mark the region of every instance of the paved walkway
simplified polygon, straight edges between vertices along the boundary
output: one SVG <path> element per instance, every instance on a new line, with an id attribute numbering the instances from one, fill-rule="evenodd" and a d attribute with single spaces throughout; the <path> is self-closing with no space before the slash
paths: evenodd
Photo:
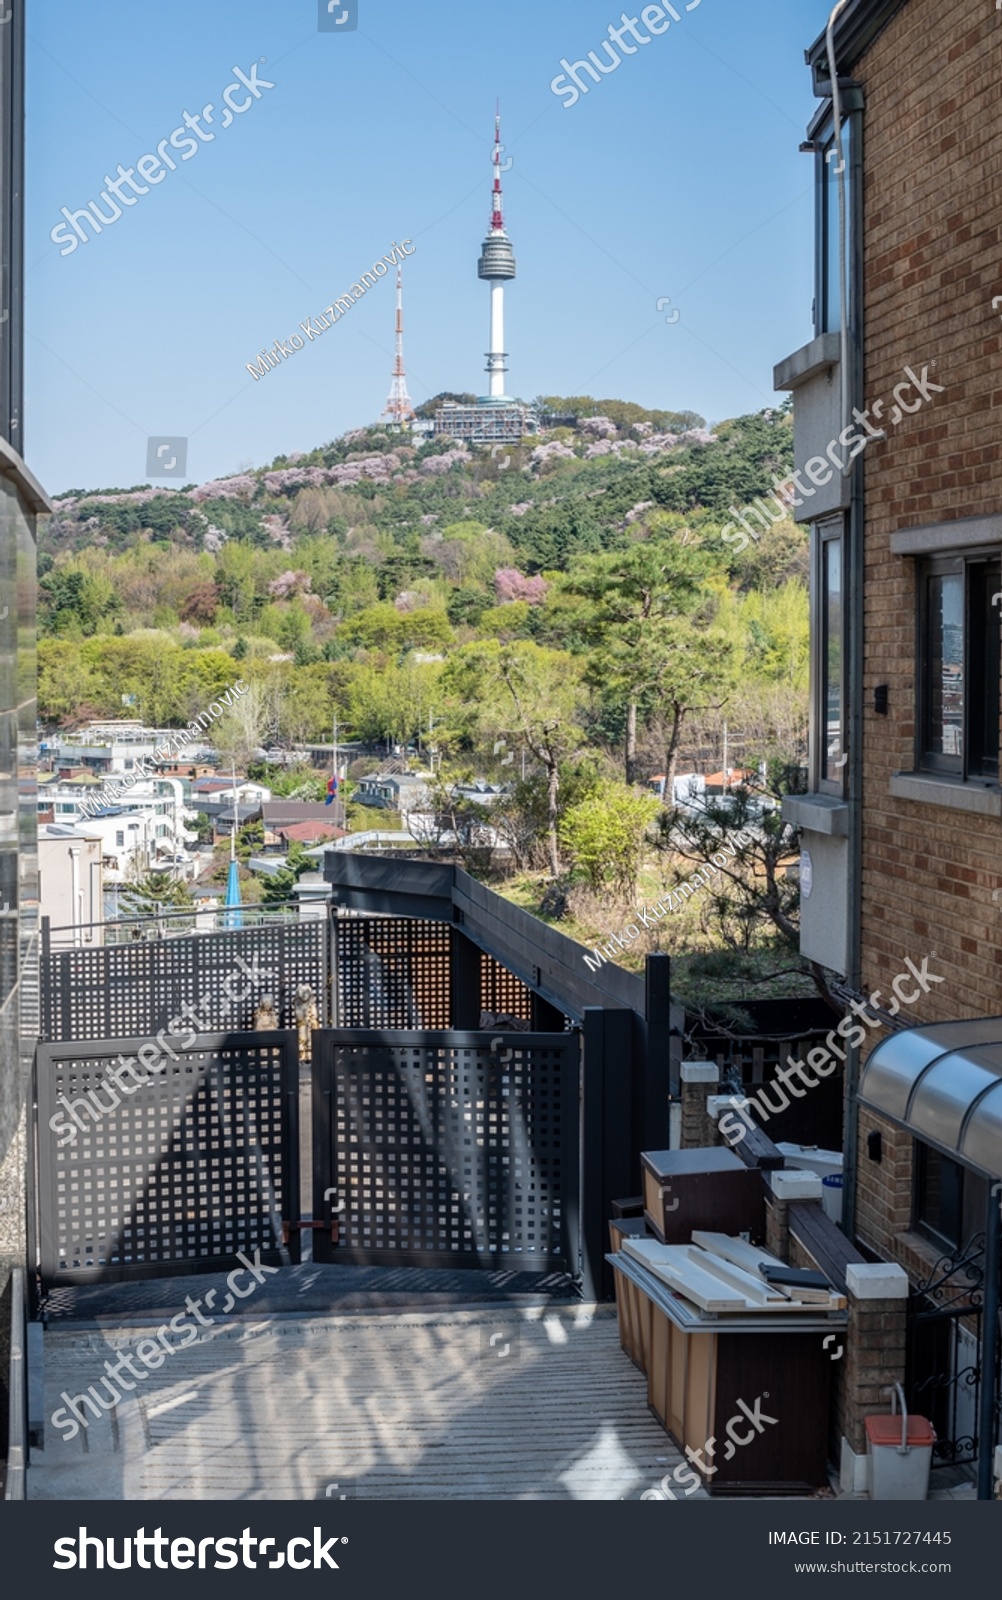
<path id="1" fill-rule="evenodd" d="M 160 1319 L 130 1318 L 128 1326 L 56 1324 L 45 1333 L 46 1441 L 28 1475 L 29 1499 L 309 1499 L 354 1494 L 361 1498 L 560 1500 L 636 1498 L 681 1460 L 675 1446 L 646 1408 L 646 1382 L 619 1348 L 615 1311 L 610 1307 L 487 1304 L 477 1308 L 306 1315 L 267 1311 L 205 1329 L 199 1340 L 169 1357 L 130 1394 L 70 1440 L 50 1420 L 64 1390 L 74 1396 L 104 1377 L 104 1363 L 154 1333 Z"/>

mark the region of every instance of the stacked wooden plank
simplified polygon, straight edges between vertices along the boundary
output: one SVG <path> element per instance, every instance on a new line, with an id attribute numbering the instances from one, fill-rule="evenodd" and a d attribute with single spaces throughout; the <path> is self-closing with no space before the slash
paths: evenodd
<path id="1" fill-rule="evenodd" d="M 715 1315 L 759 1313 L 820 1313 L 845 1310 L 846 1302 L 819 1274 L 801 1272 L 790 1268 L 762 1248 L 743 1239 L 709 1231 L 694 1230 L 691 1244 L 662 1244 L 658 1239 L 624 1236 L 620 1248 L 674 1292 L 704 1313 Z"/>

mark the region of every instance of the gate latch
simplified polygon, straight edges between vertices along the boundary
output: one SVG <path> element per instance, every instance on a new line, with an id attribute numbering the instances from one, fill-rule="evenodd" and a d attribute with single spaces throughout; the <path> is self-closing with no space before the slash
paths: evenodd
<path id="1" fill-rule="evenodd" d="M 282 1225 L 282 1239 L 283 1245 L 287 1245 L 289 1241 L 289 1236 L 292 1231 L 323 1231 L 327 1225 L 323 1221 L 301 1220 L 294 1222 L 283 1220 Z M 330 1224 L 331 1242 L 336 1245 L 339 1241 L 339 1219 L 336 1215 Z"/>
<path id="2" fill-rule="evenodd" d="M 301 1219 L 295 1222 L 286 1220 L 282 1221 L 283 1244 L 288 1245 L 289 1235 L 292 1231 L 322 1231 L 327 1225 L 322 1221 Z M 344 1200 L 342 1200 L 332 1207 L 332 1218 L 330 1226 L 331 1242 L 336 1246 L 339 1242 L 339 1217 L 346 1209 Z M 330 1189 L 324 1195 L 325 1202 L 336 1190 Z"/>

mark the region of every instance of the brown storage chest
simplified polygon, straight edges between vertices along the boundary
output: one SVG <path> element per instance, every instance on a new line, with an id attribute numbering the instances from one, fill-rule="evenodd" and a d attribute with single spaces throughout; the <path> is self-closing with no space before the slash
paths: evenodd
<path id="1" fill-rule="evenodd" d="M 621 1274 L 615 1273 L 614 1278 L 621 1347 L 643 1374 L 648 1374 L 652 1304 L 641 1289 Z M 644 1219 L 640 1217 L 612 1220 L 609 1225 L 611 1252 L 618 1253 L 625 1237 L 643 1237 L 647 1231 Z"/>
<path id="2" fill-rule="evenodd" d="M 822 1330 L 807 1332 L 763 1329 L 762 1333 L 690 1332 L 677 1326 L 658 1305 L 648 1300 L 650 1316 L 648 1404 L 683 1450 L 689 1448 L 701 1458 L 692 1461 L 710 1495 L 796 1494 L 827 1486 L 828 1393 L 831 1365 Z M 748 1413 L 760 1420 L 756 1427 Z"/>
<path id="3" fill-rule="evenodd" d="M 643 1174 L 645 1218 L 656 1237 L 665 1244 L 689 1244 L 694 1228 L 735 1235 L 748 1232 L 753 1243 L 765 1242 L 765 1198 L 763 1176 L 758 1169 L 746 1167 L 732 1151 L 715 1147 L 685 1150 L 644 1152 L 641 1156 Z"/>

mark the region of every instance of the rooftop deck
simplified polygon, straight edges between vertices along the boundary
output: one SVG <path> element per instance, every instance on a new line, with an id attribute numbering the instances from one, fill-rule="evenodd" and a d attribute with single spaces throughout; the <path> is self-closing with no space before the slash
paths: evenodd
<path id="1" fill-rule="evenodd" d="M 34 1453 L 28 1493 L 34 1499 L 219 1500 L 315 1499 L 347 1493 L 364 1499 L 563 1500 L 636 1498 L 682 1458 L 645 1406 L 645 1381 L 620 1350 L 614 1308 L 539 1302 L 532 1304 L 504 1301 L 453 1309 L 312 1313 L 268 1312 L 222 1321 L 168 1359 L 132 1393 L 68 1442 L 50 1420 L 64 1390 L 74 1396 L 102 1377 L 106 1361 L 154 1334 L 163 1317 L 146 1313 L 130 1325 L 54 1324 L 45 1334 L 46 1437 L 44 1452 Z"/>

